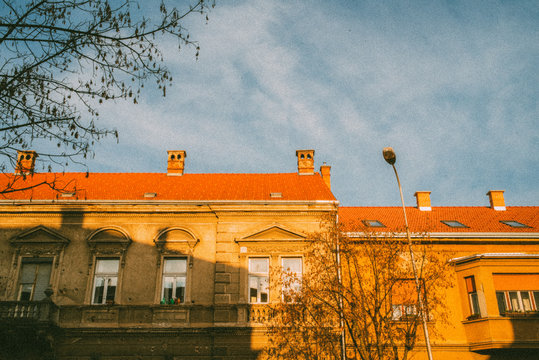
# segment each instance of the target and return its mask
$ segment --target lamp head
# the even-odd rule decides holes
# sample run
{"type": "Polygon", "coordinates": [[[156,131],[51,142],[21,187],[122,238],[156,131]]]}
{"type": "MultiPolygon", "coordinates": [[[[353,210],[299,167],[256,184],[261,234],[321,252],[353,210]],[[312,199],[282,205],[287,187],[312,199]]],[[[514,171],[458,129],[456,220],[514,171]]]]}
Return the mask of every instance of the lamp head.
{"type": "Polygon", "coordinates": [[[396,155],[392,147],[385,147],[383,150],[383,156],[386,162],[390,164],[390,165],[394,165],[396,161],[396,155]]]}

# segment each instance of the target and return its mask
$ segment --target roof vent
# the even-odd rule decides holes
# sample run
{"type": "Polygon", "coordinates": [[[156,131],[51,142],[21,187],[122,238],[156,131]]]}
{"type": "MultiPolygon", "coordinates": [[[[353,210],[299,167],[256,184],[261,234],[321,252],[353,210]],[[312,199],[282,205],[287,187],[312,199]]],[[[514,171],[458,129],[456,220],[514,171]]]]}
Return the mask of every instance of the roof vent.
{"type": "Polygon", "coordinates": [[[17,151],[17,161],[15,169],[15,175],[26,175],[34,173],[35,160],[38,155],[35,151],[17,151]]]}
{"type": "Polygon", "coordinates": [[[503,193],[504,193],[504,190],[491,190],[485,195],[489,195],[490,207],[493,209],[497,211],[505,211],[506,209],[503,193]]]}
{"type": "Polygon", "coordinates": [[[432,210],[431,206],[430,195],[431,191],[418,191],[413,195],[416,197],[417,203],[417,208],[421,211],[430,211],[432,210]]]}
{"type": "Polygon", "coordinates": [[[184,168],[186,155],[186,151],[182,150],[167,150],[168,155],[167,176],[182,176],[184,172],[184,168]]]}
{"type": "Polygon", "coordinates": [[[298,174],[303,175],[314,175],[314,150],[297,150],[296,153],[298,164],[298,174]]]}

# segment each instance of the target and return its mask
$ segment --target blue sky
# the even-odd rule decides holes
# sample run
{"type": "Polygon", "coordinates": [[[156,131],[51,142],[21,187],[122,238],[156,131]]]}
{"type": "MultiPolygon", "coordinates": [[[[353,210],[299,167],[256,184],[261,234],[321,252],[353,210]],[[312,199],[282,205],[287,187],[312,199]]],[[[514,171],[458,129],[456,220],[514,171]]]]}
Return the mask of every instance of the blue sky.
{"type": "Polygon", "coordinates": [[[166,150],[187,150],[186,172],[198,173],[219,172],[295,172],[296,166],[295,149],[315,149],[315,168],[325,162],[332,166],[332,190],[343,205],[374,206],[400,205],[393,170],[382,159],[382,147],[391,146],[397,151],[397,163],[407,205],[415,205],[414,191],[431,191],[432,206],[467,205],[488,205],[487,190],[505,190],[506,205],[539,205],[539,12],[539,1],[448,1],[444,2],[290,1],[249,0],[245,1],[218,1],[208,23],[196,15],[186,24],[201,47],[200,58],[195,60],[193,51],[176,52],[176,44],[163,42],[166,59],[175,80],[164,99],[149,90],[138,106],[127,103],[106,104],[101,111],[103,124],[117,128],[120,134],[119,145],[112,138],[101,142],[88,166],[91,172],[166,172],[166,150]]]}

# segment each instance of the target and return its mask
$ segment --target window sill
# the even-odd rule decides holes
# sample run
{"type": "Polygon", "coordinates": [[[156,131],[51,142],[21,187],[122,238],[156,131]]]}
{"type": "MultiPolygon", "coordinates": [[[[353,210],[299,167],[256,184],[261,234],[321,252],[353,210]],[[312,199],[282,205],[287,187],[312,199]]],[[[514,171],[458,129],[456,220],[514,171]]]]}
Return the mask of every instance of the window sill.
{"type": "Polygon", "coordinates": [[[532,311],[520,312],[513,311],[509,312],[506,312],[502,314],[500,314],[501,317],[520,318],[539,318],[539,311],[532,311]]]}

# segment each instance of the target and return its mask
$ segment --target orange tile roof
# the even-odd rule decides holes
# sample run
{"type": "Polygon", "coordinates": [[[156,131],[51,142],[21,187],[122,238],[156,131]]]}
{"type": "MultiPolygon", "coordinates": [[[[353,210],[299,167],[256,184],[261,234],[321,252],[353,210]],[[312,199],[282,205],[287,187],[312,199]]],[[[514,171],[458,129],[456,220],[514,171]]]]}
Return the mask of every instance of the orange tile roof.
{"type": "MultiPolygon", "coordinates": [[[[72,199],[87,200],[146,200],[150,201],[169,200],[270,200],[295,201],[336,200],[318,173],[311,175],[299,175],[295,173],[257,174],[185,174],[181,176],[169,176],[165,173],[90,173],[87,177],[86,173],[47,173],[37,174],[24,178],[18,175],[15,185],[16,188],[23,188],[42,183],[53,183],[64,192],[76,192],[75,197],[66,197],[46,184],[35,187],[28,190],[0,194],[0,199],[19,200],[50,200],[59,199],[68,200],[72,199]],[[144,193],[156,193],[155,198],[145,198],[144,193]],[[281,193],[283,197],[271,197],[269,193],[281,193]]],[[[0,189],[5,189],[9,181],[13,181],[15,175],[0,175],[0,189]]]]}
{"type": "MultiPolygon", "coordinates": [[[[488,207],[433,207],[431,211],[421,211],[415,207],[406,207],[409,226],[412,232],[492,232],[539,232],[539,207],[535,206],[517,207],[507,207],[507,211],[496,211],[488,207]],[[455,220],[467,226],[463,228],[455,228],[445,225],[441,220],[455,220]],[[517,228],[499,222],[508,220],[517,221],[529,227],[517,228]]],[[[381,228],[370,227],[369,230],[385,232],[392,231],[405,231],[402,207],[339,207],[339,221],[344,224],[346,231],[353,231],[360,230],[363,220],[378,220],[387,227],[381,228]]]]}

